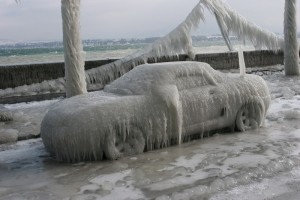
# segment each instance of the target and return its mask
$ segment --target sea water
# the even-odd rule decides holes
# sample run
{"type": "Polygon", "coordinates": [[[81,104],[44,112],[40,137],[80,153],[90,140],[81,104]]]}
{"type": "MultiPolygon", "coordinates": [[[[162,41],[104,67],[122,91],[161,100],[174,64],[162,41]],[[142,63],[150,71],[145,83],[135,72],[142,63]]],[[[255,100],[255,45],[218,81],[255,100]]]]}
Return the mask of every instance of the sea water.
{"type": "MultiPolygon", "coordinates": [[[[58,62],[63,62],[63,43],[60,41],[41,41],[19,42],[0,41],[0,66],[41,63],[58,62]]],[[[120,58],[129,55],[146,47],[154,42],[158,38],[145,38],[143,39],[128,39],[86,40],[83,41],[84,50],[86,53],[85,60],[96,60],[120,58]]],[[[218,36],[199,36],[197,37],[193,37],[193,44],[195,53],[211,53],[224,52],[228,51],[225,42],[218,36]]],[[[244,50],[254,50],[252,46],[242,44],[242,43],[235,39],[232,42],[235,47],[241,48],[244,50]]]]}

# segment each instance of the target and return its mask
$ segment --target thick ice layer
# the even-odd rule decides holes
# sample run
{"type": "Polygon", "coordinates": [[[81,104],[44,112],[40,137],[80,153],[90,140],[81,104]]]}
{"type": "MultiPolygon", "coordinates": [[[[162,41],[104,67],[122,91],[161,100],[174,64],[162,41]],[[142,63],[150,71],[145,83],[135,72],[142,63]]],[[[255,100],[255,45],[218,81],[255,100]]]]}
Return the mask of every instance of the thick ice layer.
{"type": "Polygon", "coordinates": [[[162,148],[198,137],[203,137],[204,132],[229,127],[243,131],[249,128],[256,128],[261,125],[270,102],[270,95],[265,83],[260,77],[246,74],[243,78],[238,75],[227,75],[214,70],[207,63],[191,62],[173,62],[171,63],[147,64],[139,66],[104,88],[103,92],[95,92],[78,96],[58,102],[46,115],[41,126],[41,135],[46,148],[51,153],[59,160],[71,162],[86,160],[118,159],[122,154],[135,154],[154,149],[162,148]]]}

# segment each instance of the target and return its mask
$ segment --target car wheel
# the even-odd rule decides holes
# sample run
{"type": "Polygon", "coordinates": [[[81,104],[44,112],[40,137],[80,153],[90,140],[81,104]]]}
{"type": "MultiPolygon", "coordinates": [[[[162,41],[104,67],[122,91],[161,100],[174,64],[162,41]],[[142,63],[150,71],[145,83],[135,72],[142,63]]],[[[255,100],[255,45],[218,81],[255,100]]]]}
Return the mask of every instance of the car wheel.
{"type": "MultiPolygon", "coordinates": [[[[130,130],[130,131],[125,137],[125,141],[123,138],[122,141],[117,142],[116,146],[119,151],[126,155],[133,155],[142,153],[145,149],[145,141],[143,133],[141,129],[133,126],[130,130]]],[[[124,138],[124,137],[125,136],[121,137],[124,138]]]]}
{"type": "Polygon", "coordinates": [[[251,129],[255,129],[259,127],[261,125],[263,117],[263,111],[262,106],[258,103],[249,103],[244,105],[240,108],[240,109],[237,114],[236,121],[236,126],[237,130],[242,131],[242,132],[251,129]]]}

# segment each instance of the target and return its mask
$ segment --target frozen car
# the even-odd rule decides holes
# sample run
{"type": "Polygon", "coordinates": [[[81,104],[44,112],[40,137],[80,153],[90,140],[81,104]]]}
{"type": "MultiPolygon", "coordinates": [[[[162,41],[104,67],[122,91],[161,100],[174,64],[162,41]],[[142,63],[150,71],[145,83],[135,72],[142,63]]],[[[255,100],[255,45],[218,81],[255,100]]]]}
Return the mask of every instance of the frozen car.
{"type": "Polygon", "coordinates": [[[213,69],[207,63],[195,62],[172,62],[169,63],[145,64],[137,67],[105,87],[103,91],[99,91],[77,96],[63,100],[52,107],[42,121],[41,134],[46,149],[59,160],[71,162],[86,160],[116,159],[122,155],[135,154],[180,143],[196,136],[203,137],[203,133],[228,127],[243,131],[249,128],[257,128],[262,124],[268,107],[270,103],[270,96],[267,86],[261,77],[254,75],[225,74],[213,69]]]}

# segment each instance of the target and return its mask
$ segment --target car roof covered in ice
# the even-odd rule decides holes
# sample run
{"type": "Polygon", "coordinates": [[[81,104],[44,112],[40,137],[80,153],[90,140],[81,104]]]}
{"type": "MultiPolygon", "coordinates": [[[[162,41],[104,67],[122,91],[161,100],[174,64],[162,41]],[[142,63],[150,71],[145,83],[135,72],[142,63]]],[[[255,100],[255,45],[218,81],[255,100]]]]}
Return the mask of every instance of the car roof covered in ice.
{"type": "Polygon", "coordinates": [[[181,62],[172,62],[149,64],[140,65],[105,87],[104,90],[106,92],[114,93],[122,95],[136,95],[145,94],[150,92],[153,86],[176,85],[178,90],[182,90],[199,87],[207,85],[216,85],[217,83],[216,79],[218,76],[216,71],[212,69],[210,65],[206,63],[198,62],[183,61],[181,62]]]}

